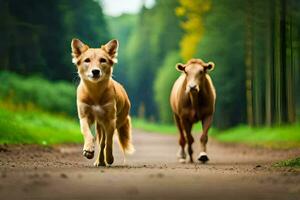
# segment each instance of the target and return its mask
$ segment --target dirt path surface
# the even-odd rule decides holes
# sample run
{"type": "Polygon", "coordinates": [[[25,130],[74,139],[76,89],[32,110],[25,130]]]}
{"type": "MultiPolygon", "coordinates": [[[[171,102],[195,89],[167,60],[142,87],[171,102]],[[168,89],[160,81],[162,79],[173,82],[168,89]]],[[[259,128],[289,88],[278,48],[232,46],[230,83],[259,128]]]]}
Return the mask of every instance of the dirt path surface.
{"type": "MultiPolygon", "coordinates": [[[[67,145],[48,148],[30,145],[20,146],[0,146],[0,199],[83,199],[87,200],[96,199],[201,199],[229,199],[233,200],[238,199],[245,200],[249,199],[300,200],[300,171],[295,169],[280,169],[270,166],[276,161],[300,155],[300,150],[278,151],[251,148],[238,145],[225,145],[210,140],[208,146],[210,161],[204,165],[199,163],[193,164],[178,164],[175,155],[178,148],[176,136],[170,136],[146,133],[139,131],[134,131],[134,143],[137,150],[135,154],[127,158],[126,166],[122,164],[122,157],[116,141],[114,150],[115,162],[112,167],[93,168],[93,161],[87,160],[81,155],[81,145],[67,145]]],[[[199,151],[199,145],[197,141],[194,145],[195,159],[199,151]]]]}

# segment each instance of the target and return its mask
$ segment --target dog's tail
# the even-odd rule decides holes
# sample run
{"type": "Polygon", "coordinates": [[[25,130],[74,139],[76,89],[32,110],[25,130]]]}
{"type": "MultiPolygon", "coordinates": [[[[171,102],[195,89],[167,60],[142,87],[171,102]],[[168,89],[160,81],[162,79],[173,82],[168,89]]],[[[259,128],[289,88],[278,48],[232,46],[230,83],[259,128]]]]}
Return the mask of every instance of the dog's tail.
{"type": "Polygon", "coordinates": [[[132,146],[131,135],[131,119],[129,115],[128,115],[126,119],[124,124],[120,127],[118,129],[118,133],[120,145],[123,150],[124,154],[130,154],[134,153],[135,150],[133,144],[132,146]]]}

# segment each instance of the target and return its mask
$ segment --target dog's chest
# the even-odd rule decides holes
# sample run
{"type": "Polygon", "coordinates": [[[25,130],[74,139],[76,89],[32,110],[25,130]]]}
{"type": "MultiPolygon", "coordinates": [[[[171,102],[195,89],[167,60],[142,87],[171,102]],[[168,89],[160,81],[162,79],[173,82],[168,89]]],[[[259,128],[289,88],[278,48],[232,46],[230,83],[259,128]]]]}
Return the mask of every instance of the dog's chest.
{"type": "Polygon", "coordinates": [[[107,118],[113,118],[115,115],[115,104],[112,102],[107,103],[103,104],[90,104],[82,103],[83,102],[79,103],[79,117],[82,118],[86,116],[87,116],[92,119],[103,120],[104,120],[107,118]]]}
{"type": "Polygon", "coordinates": [[[106,112],[103,106],[99,105],[92,105],[91,108],[92,114],[96,117],[104,117],[106,112]]]}

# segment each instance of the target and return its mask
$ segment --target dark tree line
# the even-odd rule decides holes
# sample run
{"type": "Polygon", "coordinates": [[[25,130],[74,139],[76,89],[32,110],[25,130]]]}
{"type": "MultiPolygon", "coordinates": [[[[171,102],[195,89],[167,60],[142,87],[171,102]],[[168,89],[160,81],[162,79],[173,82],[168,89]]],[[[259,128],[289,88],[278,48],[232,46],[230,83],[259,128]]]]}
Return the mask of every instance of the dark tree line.
{"type": "Polygon", "coordinates": [[[0,65],[1,69],[8,70],[27,75],[34,74],[39,74],[50,80],[60,79],[73,80],[75,69],[71,62],[70,53],[70,42],[73,37],[77,37],[93,46],[99,46],[105,42],[110,38],[99,2],[88,0],[53,0],[49,1],[31,0],[17,1],[19,0],[1,0],[0,3],[0,65]]]}
{"type": "Polygon", "coordinates": [[[296,78],[299,78],[299,62],[296,60],[299,60],[299,20],[300,2],[295,0],[270,0],[260,1],[252,0],[246,2],[246,44],[245,62],[246,70],[246,85],[247,107],[247,114],[248,124],[252,126],[292,123],[296,121],[296,97],[300,95],[296,93],[296,78]]]}

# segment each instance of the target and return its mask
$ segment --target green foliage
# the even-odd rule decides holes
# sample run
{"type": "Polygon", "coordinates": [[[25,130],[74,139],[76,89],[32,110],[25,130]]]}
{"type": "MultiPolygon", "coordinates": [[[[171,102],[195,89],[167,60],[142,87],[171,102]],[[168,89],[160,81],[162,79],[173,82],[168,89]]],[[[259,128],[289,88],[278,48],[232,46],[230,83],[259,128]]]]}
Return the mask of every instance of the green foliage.
{"type": "Polygon", "coordinates": [[[172,112],[171,111],[169,98],[170,94],[173,84],[180,74],[175,68],[176,62],[177,64],[180,60],[180,56],[178,52],[172,52],[167,55],[167,56],[163,64],[159,67],[154,83],[155,100],[158,108],[159,113],[160,121],[164,123],[169,123],[173,122],[172,112]]]}
{"type": "Polygon", "coordinates": [[[6,108],[9,106],[1,104],[0,107],[0,144],[6,143],[9,144],[40,144],[44,145],[62,143],[77,143],[82,142],[82,137],[80,131],[79,124],[73,120],[63,116],[55,115],[44,112],[38,110],[33,108],[29,109],[19,108],[14,107],[6,108]]]}
{"type": "Polygon", "coordinates": [[[1,69],[13,71],[24,75],[41,74],[50,79],[55,79],[72,80],[73,73],[76,69],[71,62],[71,54],[70,42],[73,37],[78,37],[90,45],[99,46],[109,39],[109,35],[101,8],[98,2],[91,0],[53,0],[49,1],[31,0],[22,1],[14,0],[4,0],[0,2],[0,36],[2,41],[0,44],[0,65],[1,69]]]}
{"type": "Polygon", "coordinates": [[[244,1],[228,0],[224,0],[220,1],[212,1],[212,10],[206,16],[204,20],[205,33],[198,47],[197,57],[201,58],[206,61],[213,61],[216,65],[215,69],[210,74],[216,88],[217,97],[216,108],[216,112],[214,118],[214,124],[219,128],[227,128],[245,122],[246,105],[245,104],[245,78],[244,55],[244,39],[243,35],[244,31],[244,14],[242,9],[244,1]],[[231,11],[235,9],[235,13],[231,11]]]}
{"type": "Polygon", "coordinates": [[[0,82],[5,84],[0,84],[0,98],[3,100],[10,101],[16,104],[24,104],[22,105],[32,104],[44,110],[59,113],[65,113],[71,116],[76,116],[76,109],[75,86],[69,83],[65,82],[60,82],[52,83],[46,80],[39,77],[32,77],[26,78],[22,76],[4,71],[0,71],[0,82]]]}
{"type": "Polygon", "coordinates": [[[129,82],[128,78],[127,73],[128,68],[130,68],[131,63],[129,63],[127,59],[128,53],[127,51],[128,41],[130,37],[135,31],[135,29],[137,25],[138,15],[133,15],[125,14],[119,17],[107,17],[107,21],[109,26],[109,29],[111,33],[113,38],[117,38],[119,42],[118,62],[114,67],[114,78],[119,82],[120,82],[125,85],[125,88],[128,89],[129,87],[129,82]]]}
{"type": "Polygon", "coordinates": [[[253,128],[246,126],[241,126],[229,129],[225,131],[217,132],[213,133],[213,137],[223,142],[238,143],[243,143],[255,146],[260,146],[264,147],[284,149],[291,148],[296,148],[300,146],[300,123],[295,125],[283,126],[275,127],[271,127],[253,128]]]}
{"type": "Polygon", "coordinates": [[[130,36],[126,45],[126,62],[128,66],[126,66],[126,75],[128,78],[128,82],[129,94],[132,98],[132,113],[136,115],[139,109],[142,105],[146,105],[145,113],[148,118],[157,118],[157,108],[154,101],[154,96],[153,85],[157,71],[163,62],[168,53],[179,48],[179,44],[178,44],[182,34],[178,20],[176,19],[174,10],[178,5],[178,1],[168,0],[158,0],[152,9],[143,8],[140,14],[139,14],[135,29],[130,36]]]}
{"type": "Polygon", "coordinates": [[[182,58],[186,61],[187,61],[195,55],[197,48],[197,46],[199,42],[203,36],[204,29],[203,24],[203,17],[201,17],[211,9],[211,1],[209,0],[202,0],[198,1],[190,0],[179,0],[181,6],[176,8],[176,14],[179,16],[184,17],[184,21],[181,24],[182,29],[186,32],[185,33],[180,42],[180,54],[182,58]]]}
{"type": "Polygon", "coordinates": [[[274,166],[277,167],[293,167],[300,168],[300,157],[293,159],[291,159],[283,161],[280,162],[275,164],[274,166]]]}

